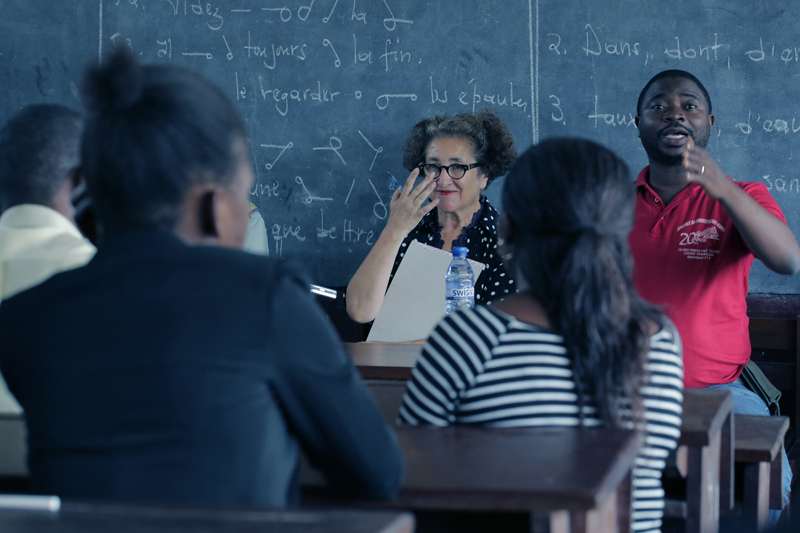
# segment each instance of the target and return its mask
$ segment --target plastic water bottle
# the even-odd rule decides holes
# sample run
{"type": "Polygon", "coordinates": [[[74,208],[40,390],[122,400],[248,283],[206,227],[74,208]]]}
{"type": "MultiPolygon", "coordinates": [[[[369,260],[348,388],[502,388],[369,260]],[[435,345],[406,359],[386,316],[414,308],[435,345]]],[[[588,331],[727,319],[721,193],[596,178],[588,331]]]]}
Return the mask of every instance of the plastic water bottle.
{"type": "Polygon", "coordinates": [[[445,309],[447,314],[456,309],[466,309],[474,307],[474,275],[471,267],[467,259],[467,247],[453,247],[452,252],[453,258],[447,270],[445,281],[446,286],[445,291],[445,309]]]}

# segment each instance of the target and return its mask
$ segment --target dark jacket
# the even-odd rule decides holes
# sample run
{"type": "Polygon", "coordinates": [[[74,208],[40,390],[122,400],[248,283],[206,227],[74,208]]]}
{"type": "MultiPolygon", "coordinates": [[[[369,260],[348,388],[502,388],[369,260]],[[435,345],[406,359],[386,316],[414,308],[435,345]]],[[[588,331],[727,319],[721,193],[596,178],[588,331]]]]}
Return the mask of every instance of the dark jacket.
{"type": "Polygon", "coordinates": [[[67,497],[143,502],[251,506],[282,506],[298,502],[298,455],[301,447],[332,485],[362,497],[387,498],[394,495],[402,479],[403,461],[399,445],[311,294],[305,279],[283,261],[216,247],[185,245],[169,232],[139,230],[110,239],[87,266],[55,276],[43,284],[1,303],[0,313],[0,368],[26,412],[29,429],[31,479],[34,491],[67,497]]]}

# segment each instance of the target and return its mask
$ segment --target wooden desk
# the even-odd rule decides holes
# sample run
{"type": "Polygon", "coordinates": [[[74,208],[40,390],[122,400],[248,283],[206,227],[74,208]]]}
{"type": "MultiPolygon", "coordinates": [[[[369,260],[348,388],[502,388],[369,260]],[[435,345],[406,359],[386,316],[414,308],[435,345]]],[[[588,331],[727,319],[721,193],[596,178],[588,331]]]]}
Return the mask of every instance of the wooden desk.
{"type": "MultiPolygon", "coordinates": [[[[406,476],[398,497],[393,502],[367,505],[416,510],[508,512],[549,514],[550,530],[554,533],[628,531],[630,507],[630,474],[638,451],[644,440],[644,435],[632,431],[606,428],[548,428],[490,429],[461,426],[441,427],[395,427],[406,461],[406,476]]],[[[305,487],[306,502],[331,504],[325,489],[305,487]]]]}
{"type": "Polygon", "coordinates": [[[360,342],[358,343],[344,343],[345,349],[349,353],[362,376],[366,379],[383,379],[408,380],[416,361],[419,356],[423,345],[421,344],[380,342],[360,342]]]}
{"type": "Polygon", "coordinates": [[[407,512],[352,510],[237,511],[231,510],[180,509],[115,505],[64,503],[60,512],[0,510],[0,530],[4,533],[138,533],[143,531],[153,533],[251,533],[413,533],[415,518],[407,512]]]}
{"type": "Polygon", "coordinates": [[[578,524],[593,523],[586,531],[616,531],[618,497],[622,497],[628,510],[630,499],[630,473],[637,453],[643,441],[643,435],[618,429],[561,428],[490,429],[454,426],[446,428],[416,427],[398,427],[398,435],[407,463],[406,478],[397,501],[398,506],[414,509],[434,509],[467,510],[569,512],[573,530],[581,530],[578,524]],[[598,529],[599,523],[592,518],[604,518],[607,529],[598,529]]]}
{"type": "Polygon", "coordinates": [[[738,414],[734,416],[736,426],[735,441],[735,461],[744,464],[744,482],[743,519],[745,527],[751,531],[763,531],[768,528],[768,509],[782,509],[784,496],[783,477],[783,459],[781,453],[785,434],[789,426],[789,417],[775,416],[752,416],[738,414]]]}
{"type": "MultiPolygon", "coordinates": [[[[679,443],[688,449],[687,497],[686,516],[688,533],[697,532],[714,533],[718,531],[720,510],[730,510],[733,506],[733,470],[734,466],[732,396],[730,391],[698,389],[686,389],[684,393],[684,411],[679,443]]],[[[418,346],[388,343],[357,343],[346,345],[364,377],[369,376],[368,383],[387,421],[393,422],[396,418],[405,386],[403,381],[388,381],[407,379],[418,353],[418,346]]]]}
{"type": "MultiPolygon", "coordinates": [[[[536,428],[502,429],[455,426],[444,428],[395,426],[406,460],[406,477],[399,496],[390,506],[415,510],[509,512],[549,514],[550,527],[553,532],[584,531],[627,531],[630,512],[630,472],[644,436],[633,432],[607,428],[536,428]]],[[[388,423],[394,424],[405,388],[405,381],[374,379],[366,381],[388,423]]],[[[315,491],[305,491],[317,503],[331,503],[315,491]]]]}
{"type": "MultiPolygon", "coordinates": [[[[781,401],[781,414],[789,416],[791,420],[791,427],[786,439],[790,444],[796,440],[796,427],[800,418],[800,336],[798,332],[800,325],[800,295],[758,294],[748,294],[747,299],[747,313],[750,319],[750,337],[752,349],[751,357],[768,378],[783,394],[781,401]]],[[[788,450],[790,461],[800,459],[800,444],[792,450],[788,450]]]]}
{"type": "Polygon", "coordinates": [[[686,533],[716,533],[719,529],[719,517],[720,509],[726,510],[731,508],[733,503],[733,417],[732,412],[733,398],[729,390],[685,389],[684,394],[683,414],[679,446],[686,446],[688,450],[686,533]]]}

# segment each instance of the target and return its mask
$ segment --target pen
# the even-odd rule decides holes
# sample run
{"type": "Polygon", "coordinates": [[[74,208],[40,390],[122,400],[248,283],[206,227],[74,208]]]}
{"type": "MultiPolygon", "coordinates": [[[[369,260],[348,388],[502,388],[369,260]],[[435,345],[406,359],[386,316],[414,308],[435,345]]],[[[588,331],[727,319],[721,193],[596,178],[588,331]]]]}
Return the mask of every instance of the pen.
{"type": "Polygon", "coordinates": [[[390,178],[398,190],[402,191],[402,187],[398,181],[391,173],[392,172],[387,172],[390,178]]]}

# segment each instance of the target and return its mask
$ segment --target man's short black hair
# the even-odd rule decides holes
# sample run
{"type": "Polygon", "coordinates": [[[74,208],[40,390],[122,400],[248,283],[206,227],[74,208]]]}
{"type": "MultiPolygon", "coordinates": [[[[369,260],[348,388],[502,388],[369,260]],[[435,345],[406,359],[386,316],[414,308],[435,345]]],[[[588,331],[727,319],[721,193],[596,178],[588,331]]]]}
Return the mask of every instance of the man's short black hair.
{"type": "Polygon", "coordinates": [[[682,78],[691,80],[699,87],[708,104],[709,113],[712,113],[712,103],[708,92],[702,83],[693,75],[686,71],[675,69],[660,72],[651,78],[642,90],[639,96],[637,104],[637,116],[640,116],[641,108],[645,94],[652,84],[661,79],[666,78],[682,78]]]}
{"type": "Polygon", "coordinates": [[[82,123],[81,114],[64,106],[49,104],[38,104],[25,107],[11,118],[0,130],[0,211],[22,204],[33,204],[48,205],[71,171],[79,166],[82,123]]]}

